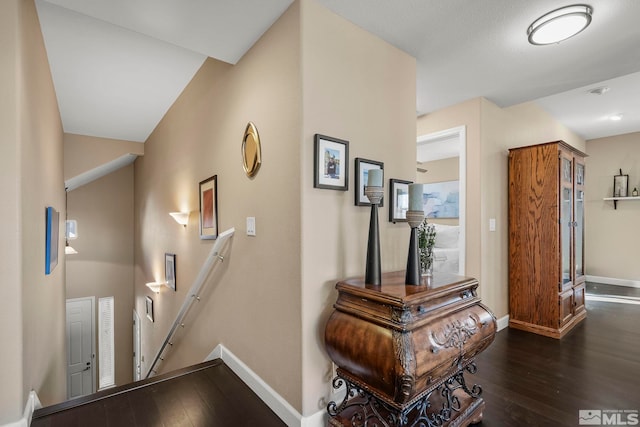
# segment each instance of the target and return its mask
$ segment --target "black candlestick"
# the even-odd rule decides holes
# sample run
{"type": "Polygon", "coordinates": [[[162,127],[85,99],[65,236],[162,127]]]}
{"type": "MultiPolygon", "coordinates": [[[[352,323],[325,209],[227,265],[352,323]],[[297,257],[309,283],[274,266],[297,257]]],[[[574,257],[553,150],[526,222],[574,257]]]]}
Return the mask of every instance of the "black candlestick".
{"type": "Polygon", "coordinates": [[[421,285],[421,271],[419,258],[418,243],[417,228],[422,222],[424,218],[424,211],[412,211],[410,210],[405,214],[411,230],[406,272],[405,283],[411,285],[421,285]]]}
{"type": "Polygon", "coordinates": [[[369,199],[371,203],[371,208],[370,223],[368,239],[365,281],[366,284],[381,285],[381,273],[380,250],[379,234],[378,213],[378,205],[382,198],[384,192],[383,187],[365,186],[365,194],[369,199]]]}

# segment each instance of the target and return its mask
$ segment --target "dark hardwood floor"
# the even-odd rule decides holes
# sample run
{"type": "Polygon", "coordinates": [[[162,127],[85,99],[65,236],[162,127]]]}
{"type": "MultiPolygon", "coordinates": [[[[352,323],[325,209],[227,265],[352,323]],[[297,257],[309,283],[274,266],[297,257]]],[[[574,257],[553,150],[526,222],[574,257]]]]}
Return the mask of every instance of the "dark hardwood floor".
{"type": "MultiPolygon", "coordinates": [[[[478,373],[469,377],[468,381],[481,384],[486,405],[482,426],[490,427],[533,426],[579,426],[579,410],[627,410],[640,411],[640,305],[597,301],[587,299],[588,318],[561,340],[553,339],[522,331],[506,328],[497,334],[494,343],[477,358],[478,373]]],[[[640,290],[615,286],[597,285],[595,290],[590,285],[587,292],[597,292],[601,295],[627,295],[633,297],[640,296],[640,290]]]]}
{"type": "MultiPolygon", "coordinates": [[[[486,406],[481,427],[564,426],[579,426],[579,410],[627,410],[640,411],[640,304],[640,289],[594,284],[587,284],[587,294],[600,296],[629,297],[634,304],[594,301],[587,298],[588,318],[561,340],[554,339],[507,328],[497,334],[494,343],[477,358],[478,373],[468,376],[467,381],[481,385],[486,406]]],[[[221,360],[199,365],[196,372],[180,371],[156,378],[164,381],[152,383],[148,380],[137,383],[137,389],[124,393],[126,386],[116,389],[114,397],[104,398],[104,393],[36,411],[31,426],[35,427],[82,426],[100,427],[121,426],[255,426],[268,427],[285,425],[221,360]],[[67,409],[80,401],[86,404],[67,409]]]]}
{"type": "Polygon", "coordinates": [[[220,360],[198,365],[196,372],[190,372],[186,369],[160,377],[160,382],[145,381],[131,384],[140,386],[128,391],[126,386],[115,390],[116,394],[110,397],[104,392],[36,411],[31,427],[72,427],[76,426],[107,427],[147,426],[151,427],[196,426],[208,426],[281,427],[286,425],[220,360]],[[79,402],[87,402],[79,406],[72,407],[79,402]]]}

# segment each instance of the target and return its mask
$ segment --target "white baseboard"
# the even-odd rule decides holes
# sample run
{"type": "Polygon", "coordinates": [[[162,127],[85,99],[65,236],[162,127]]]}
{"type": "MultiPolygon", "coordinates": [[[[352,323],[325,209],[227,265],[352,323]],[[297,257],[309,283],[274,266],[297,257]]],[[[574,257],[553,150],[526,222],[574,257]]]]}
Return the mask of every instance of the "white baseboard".
{"type": "Polygon", "coordinates": [[[218,358],[222,360],[268,407],[289,427],[322,427],[326,425],[325,411],[320,411],[308,417],[304,417],[253,371],[228,349],[219,343],[204,361],[212,360],[218,358]]]}
{"type": "Polygon", "coordinates": [[[604,284],[620,286],[631,287],[636,288],[640,288],[640,280],[633,280],[612,278],[606,277],[586,275],[586,280],[589,282],[604,284]]]}
{"type": "Polygon", "coordinates": [[[28,396],[24,411],[22,418],[14,422],[2,425],[1,427],[29,427],[31,423],[32,417],[35,410],[42,407],[41,403],[35,391],[31,391],[28,396]]]}
{"type": "Polygon", "coordinates": [[[497,331],[501,331],[503,329],[507,328],[509,324],[509,315],[506,315],[498,319],[497,320],[497,331]]]}

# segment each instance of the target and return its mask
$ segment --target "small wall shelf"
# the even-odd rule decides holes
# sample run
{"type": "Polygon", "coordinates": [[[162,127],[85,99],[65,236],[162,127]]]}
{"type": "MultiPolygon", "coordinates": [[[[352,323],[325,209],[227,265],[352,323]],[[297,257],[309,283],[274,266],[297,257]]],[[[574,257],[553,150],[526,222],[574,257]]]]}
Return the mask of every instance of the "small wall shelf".
{"type": "Polygon", "coordinates": [[[630,196],[628,197],[606,197],[602,199],[605,201],[613,201],[614,203],[614,209],[617,209],[617,202],[620,201],[625,200],[623,201],[630,200],[640,200],[640,196],[630,196]]]}

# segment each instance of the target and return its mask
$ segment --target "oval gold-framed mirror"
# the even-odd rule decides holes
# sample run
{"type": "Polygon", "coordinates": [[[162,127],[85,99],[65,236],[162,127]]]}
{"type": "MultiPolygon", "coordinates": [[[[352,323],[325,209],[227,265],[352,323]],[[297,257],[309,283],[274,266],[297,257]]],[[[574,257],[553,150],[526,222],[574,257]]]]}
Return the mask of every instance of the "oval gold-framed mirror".
{"type": "Polygon", "coordinates": [[[261,145],[257,127],[251,122],[249,122],[246,127],[242,144],[242,149],[243,167],[248,177],[252,177],[256,175],[261,165],[261,145]]]}

